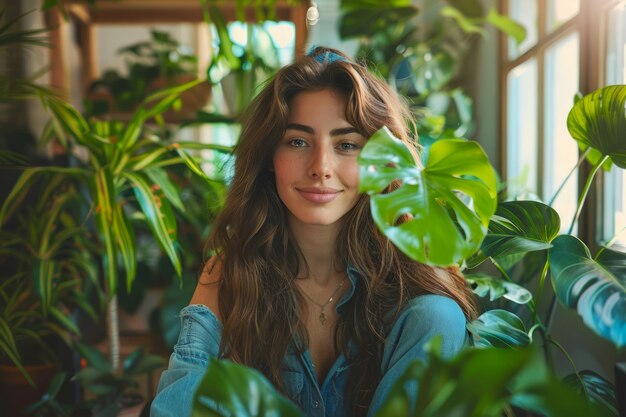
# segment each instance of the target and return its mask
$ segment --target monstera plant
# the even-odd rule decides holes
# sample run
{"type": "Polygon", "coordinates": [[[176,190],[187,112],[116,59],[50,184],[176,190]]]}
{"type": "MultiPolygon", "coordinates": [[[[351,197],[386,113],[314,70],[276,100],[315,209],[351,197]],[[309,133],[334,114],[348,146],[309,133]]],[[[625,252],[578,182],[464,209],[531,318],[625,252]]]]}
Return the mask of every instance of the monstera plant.
{"type": "MultiPolygon", "coordinates": [[[[423,167],[416,164],[403,144],[383,128],[371,137],[360,155],[360,188],[371,195],[373,218],[380,229],[405,253],[413,259],[433,265],[465,265],[468,283],[478,295],[492,299],[506,298],[517,306],[526,306],[530,314],[525,319],[516,314],[519,308],[489,310],[467,326],[475,340],[475,346],[464,350],[455,358],[445,360],[438,357],[437,340],[431,342],[429,364],[414,362],[400,378],[376,417],[461,415],[466,416],[520,416],[520,410],[546,416],[618,416],[614,388],[608,381],[591,371],[580,371],[572,361],[573,373],[560,381],[551,368],[550,346],[554,346],[570,357],[563,347],[550,333],[552,310],[543,318],[536,307],[546,294],[545,285],[550,279],[557,300],[567,307],[576,309],[590,328],[620,348],[626,343],[626,254],[608,246],[602,248],[593,257],[585,244],[571,233],[559,235],[560,220],[556,211],[547,204],[535,201],[509,201],[496,205],[495,173],[477,143],[457,139],[436,141],[430,148],[423,167]],[[511,278],[509,270],[529,254],[542,254],[537,292],[533,294],[511,278]],[[497,277],[476,272],[475,268],[486,260],[490,261],[502,275],[497,277]],[[408,381],[419,383],[417,403],[411,405],[405,392],[408,381]],[[544,352],[538,352],[533,345],[538,333],[544,352]],[[382,191],[394,181],[400,185],[388,194],[382,191]],[[408,220],[398,225],[400,216],[408,220]]],[[[626,86],[608,86],[589,95],[576,102],[568,117],[568,128],[593,166],[578,204],[579,213],[597,170],[610,162],[621,168],[626,166],[626,86]]],[[[196,395],[193,415],[242,416],[297,415],[256,371],[212,360],[196,395]],[[262,394],[247,397],[240,391],[244,386],[262,394]]]]}

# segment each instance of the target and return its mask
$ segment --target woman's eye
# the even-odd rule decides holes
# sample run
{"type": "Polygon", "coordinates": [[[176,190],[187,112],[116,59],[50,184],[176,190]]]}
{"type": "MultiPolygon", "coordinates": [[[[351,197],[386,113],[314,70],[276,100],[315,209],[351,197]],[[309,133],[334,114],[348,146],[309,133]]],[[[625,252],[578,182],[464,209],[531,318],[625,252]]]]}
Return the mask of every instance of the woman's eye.
{"type": "Polygon", "coordinates": [[[307,146],[307,143],[302,139],[296,138],[298,139],[293,139],[288,142],[289,145],[295,147],[303,147],[307,146]]]}
{"type": "Polygon", "coordinates": [[[339,149],[342,151],[349,152],[347,151],[359,150],[361,147],[357,144],[349,142],[343,142],[339,144],[339,149]]]}

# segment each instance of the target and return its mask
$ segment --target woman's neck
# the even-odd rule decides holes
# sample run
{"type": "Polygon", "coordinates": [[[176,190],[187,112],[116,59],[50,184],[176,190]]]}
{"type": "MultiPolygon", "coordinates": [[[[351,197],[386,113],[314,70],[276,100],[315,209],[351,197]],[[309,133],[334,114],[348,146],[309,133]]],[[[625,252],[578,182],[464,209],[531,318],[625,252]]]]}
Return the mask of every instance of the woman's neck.
{"type": "Polygon", "coordinates": [[[342,267],[336,264],[336,242],[340,226],[339,224],[327,225],[308,225],[297,222],[290,222],[291,230],[303,255],[307,267],[299,272],[299,277],[312,279],[318,285],[323,287],[329,284],[333,284],[344,276],[345,271],[336,269],[342,267]]]}

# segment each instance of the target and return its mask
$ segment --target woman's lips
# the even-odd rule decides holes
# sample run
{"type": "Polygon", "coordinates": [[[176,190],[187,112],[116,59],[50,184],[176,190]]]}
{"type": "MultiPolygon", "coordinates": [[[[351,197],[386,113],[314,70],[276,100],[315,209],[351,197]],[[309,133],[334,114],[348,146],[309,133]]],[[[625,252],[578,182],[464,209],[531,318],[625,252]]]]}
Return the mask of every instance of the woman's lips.
{"type": "Polygon", "coordinates": [[[334,189],[322,187],[307,187],[305,188],[296,188],[303,198],[311,202],[318,203],[327,203],[333,200],[338,196],[341,191],[334,189]]]}

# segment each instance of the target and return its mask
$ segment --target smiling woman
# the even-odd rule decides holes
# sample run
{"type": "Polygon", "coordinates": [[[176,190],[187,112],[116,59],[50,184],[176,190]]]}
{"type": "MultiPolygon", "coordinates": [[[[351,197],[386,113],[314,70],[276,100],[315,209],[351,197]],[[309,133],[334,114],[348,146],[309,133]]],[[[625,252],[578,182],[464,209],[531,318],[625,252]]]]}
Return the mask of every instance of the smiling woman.
{"type": "MultiPolygon", "coordinates": [[[[395,381],[415,358],[427,359],[423,345],[435,335],[442,336],[442,355],[449,356],[459,351],[466,342],[466,320],[474,316],[474,300],[457,268],[437,269],[412,260],[401,253],[377,228],[370,213],[370,197],[359,192],[358,155],[372,134],[385,126],[417,154],[407,107],[385,83],[337,50],[317,48],[304,57],[279,71],[257,96],[244,116],[231,189],[208,244],[216,255],[208,261],[189,306],[181,311],[182,329],[168,368],[162,375],[158,394],[152,405],[152,417],[190,415],[193,396],[210,358],[227,359],[260,370],[280,391],[295,401],[308,416],[372,416],[379,408],[395,381]]],[[[415,400],[417,391],[408,393],[415,400]]]]}

